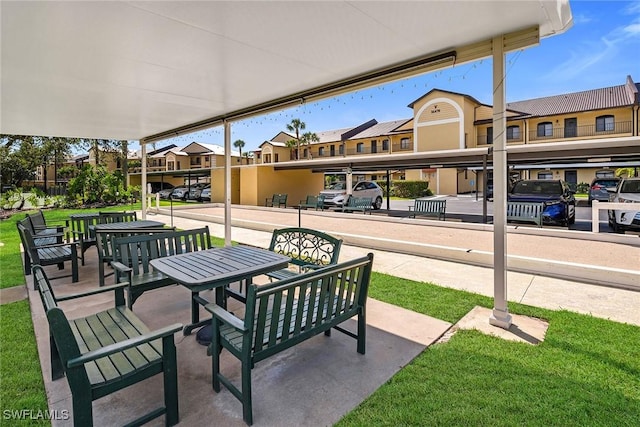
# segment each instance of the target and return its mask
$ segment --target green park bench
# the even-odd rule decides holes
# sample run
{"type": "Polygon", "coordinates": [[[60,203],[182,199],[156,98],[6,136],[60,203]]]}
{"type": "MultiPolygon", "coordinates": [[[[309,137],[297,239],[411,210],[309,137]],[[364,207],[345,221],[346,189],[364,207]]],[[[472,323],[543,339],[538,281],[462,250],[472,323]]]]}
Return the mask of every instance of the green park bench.
{"type": "Polygon", "coordinates": [[[373,207],[372,204],[372,198],[368,197],[358,197],[350,196],[347,201],[343,206],[336,209],[337,210],[344,212],[362,211],[365,215],[367,212],[370,214],[373,207]]]}
{"type": "Polygon", "coordinates": [[[152,259],[211,248],[211,240],[208,226],[196,229],[177,231],[158,232],[151,234],[140,234],[122,237],[115,237],[112,241],[112,248],[113,260],[111,264],[114,269],[117,283],[127,283],[128,307],[132,308],[134,303],[144,292],[163,287],[176,284],[174,280],[163,274],[154,270],[149,263],[152,259]]]}
{"type": "Polygon", "coordinates": [[[212,378],[214,391],[219,392],[221,382],[237,398],[242,402],[244,421],[249,425],[253,423],[251,388],[251,369],[259,362],[321,333],[329,336],[332,328],[344,333],[357,340],[357,353],[365,354],[366,327],[365,308],[374,254],[364,257],[316,270],[284,280],[262,285],[249,284],[247,291],[247,296],[243,321],[217,304],[209,304],[204,307],[212,314],[212,341],[208,352],[212,357],[212,378]],[[241,384],[239,388],[220,372],[220,354],[223,348],[241,361],[241,384]],[[357,316],[357,332],[353,333],[339,326],[343,322],[357,316]]]}
{"type": "Polygon", "coordinates": [[[544,210],[544,204],[536,202],[507,202],[507,208],[506,217],[507,221],[530,222],[535,223],[538,227],[542,227],[542,214],[544,210]]]}
{"type": "Polygon", "coordinates": [[[410,216],[416,219],[416,215],[427,216],[432,217],[436,217],[440,220],[445,220],[446,210],[446,200],[438,200],[420,199],[416,199],[413,206],[409,206],[410,216]]]}
{"type": "Polygon", "coordinates": [[[49,338],[52,381],[66,376],[72,396],[73,426],[93,426],[92,401],[161,373],[164,378],[164,406],[138,418],[130,425],[140,425],[165,414],[165,425],[175,425],[179,422],[176,353],[174,334],[182,329],[182,324],[174,324],[151,332],[146,326],[125,304],[123,284],[95,289],[84,293],[56,297],[45,273],[40,266],[33,266],[33,273],[49,325],[49,338]],[[115,292],[115,307],[80,318],[69,320],[58,302],[95,295],[104,292],[115,292]]]}
{"type": "Polygon", "coordinates": [[[324,195],[320,195],[316,196],[312,195],[307,195],[305,200],[301,200],[298,207],[302,209],[307,209],[324,210],[324,195]]]}
{"type": "Polygon", "coordinates": [[[282,207],[286,208],[287,201],[288,195],[286,194],[273,194],[271,198],[267,198],[265,201],[265,206],[268,207],[282,207]]]}

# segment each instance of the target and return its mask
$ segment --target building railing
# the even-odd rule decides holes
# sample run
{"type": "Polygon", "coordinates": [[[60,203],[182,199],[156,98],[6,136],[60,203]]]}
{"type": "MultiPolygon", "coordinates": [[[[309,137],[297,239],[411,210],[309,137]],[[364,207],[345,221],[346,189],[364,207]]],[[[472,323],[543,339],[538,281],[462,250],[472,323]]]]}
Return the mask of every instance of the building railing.
{"type": "Polygon", "coordinates": [[[537,128],[529,131],[529,141],[536,141],[556,139],[564,139],[605,136],[619,134],[632,133],[632,121],[619,121],[612,124],[607,124],[604,129],[598,129],[596,124],[571,127],[553,127],[550,135],[538,135],[538,131],[537,128]]]}
{"type": "Polygon", "coordinates": [[[407,143],[409,144],[404,143],[406,144],[393,144],[392,149],[393,152],[408,151],[413,151],[413,143],[407,143]]]}
{"type": "MultiPolygon", "coordinates": [[[[163,171],[167,170],[167,165],[162,165],[164,166],[147,166],[147,172],[154,172],[163,171]]],[[[141,173],[143,167],[139,166],[137,167],[129,167],[128,169],[129,173],[141,173]]]]}
{"type": "MultiPolygon", "coordinates": [[[[528,132],[529,141],[537,141],[556,140],[591,137],[602,137],[611,135],[626,134],[632,133],[633,126],[633,122],[629,121],[619,121],[608,125],[602,130],[598,130],[596,124],[571,127],[553,127],[548,135],[538,135],[538,128],[532,129],[528,132]]],[[[488,141],[488,135],[478,135],[477,140],[477,145],[485,145],[492,144],[492,141],[488,141]]],[[[522,134],[516,137],[507,137],[507,143],[519,142],[523,142],[522,134]]]]}

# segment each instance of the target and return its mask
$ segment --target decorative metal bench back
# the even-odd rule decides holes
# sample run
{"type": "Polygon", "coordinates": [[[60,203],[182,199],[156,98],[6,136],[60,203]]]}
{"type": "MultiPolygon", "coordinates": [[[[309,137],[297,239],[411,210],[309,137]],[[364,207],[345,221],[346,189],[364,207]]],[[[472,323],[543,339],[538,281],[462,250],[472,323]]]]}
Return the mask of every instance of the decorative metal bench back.
{"type": "Polygon", "coordinates": [[[315,265],[322,266],[332,264],[336,264],[338,261],[342,240],[319,231],[305,228],[286,228],[282,229],[274,230],[269,250],[284,254],[292,258],[291,263],[301,266],[315,265]]]}

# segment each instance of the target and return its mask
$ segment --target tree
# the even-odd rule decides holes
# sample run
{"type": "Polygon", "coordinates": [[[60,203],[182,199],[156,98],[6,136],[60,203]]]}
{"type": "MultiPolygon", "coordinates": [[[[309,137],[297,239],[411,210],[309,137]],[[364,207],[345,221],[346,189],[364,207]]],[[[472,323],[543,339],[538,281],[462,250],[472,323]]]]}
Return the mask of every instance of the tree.
{"type": "MultiPolygon", "coordinates": [[[[319,138],[316,133],[311,132],[307,132],[301,136],[300,144],[303,145],[310,146],[311,143],[320,141],[319,138]]],[[[311,151],[309,147],[308,154],[308,158],[312,157],[311,156],[311,151]]]]}
{"type": "Polygon", "coordinates": [[[242,149],[245,145],[245,143],[243,140],[239,139],[233,143],[233,146],[237,148],[239,151],[240,159],[242,159],[242,149]]]}
{"type": "Polygon", "coordinates": [[[295,118],[297,119],[292,119],[291,123],[286,125],[288,131],[295,132],[296,146],[296,160],[298,160],[300,156],[299,157],[300,147],[300,131],[306,129],[306,125],[302,120],[295,118]]]}
{"type": "Polygon", "coordinates": [[[619,177],[623,177],[625,176],[630,178],[631,177],[637,177],[638,175],[638,168],[634,167],[626,167],[624,168],[620,168],[616,169],[615,175],[619,177]]]}
{"type": "Polygon", "coordinates": [[[286,142],[286,146],[289,148],[290,152],[290,159],[293,160],[298,158],[297,153],[297,148],[299,141],[295,139],[291,139],[286,142]]]}

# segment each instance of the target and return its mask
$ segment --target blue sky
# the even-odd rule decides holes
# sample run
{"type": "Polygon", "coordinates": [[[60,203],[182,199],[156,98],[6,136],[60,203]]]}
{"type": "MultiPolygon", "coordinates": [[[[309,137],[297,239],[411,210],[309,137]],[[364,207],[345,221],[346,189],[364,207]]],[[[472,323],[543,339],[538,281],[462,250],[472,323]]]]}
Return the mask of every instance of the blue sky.
{"type": "MultiPolygon", "coordinates": [[[[563,34],[542,40],[539,46],[511,53],[507,57],[507,102],[517,101],[624,84],[629,74],[636,83],[640,82],[640,1],[570,1],[574,24],[563,34]]],[[[296,117],[305,122],[307,131],[315,132],[352,127],[374,118],[379,122],[412,117],[412,111],[406,106],[434,88],[467,94],[486,104],[492,104],[492,60],[487,59],[345,95],[232,124],[231,141],[242,139],[246,144],[243,151],[251,151],[281,131],[286,131],[286,124],[296,117]]],[[[222,128],[218,127],[158,143],[158,147],[172,143],[183,146],[193,141],[224,145],[222,128]]]]}

